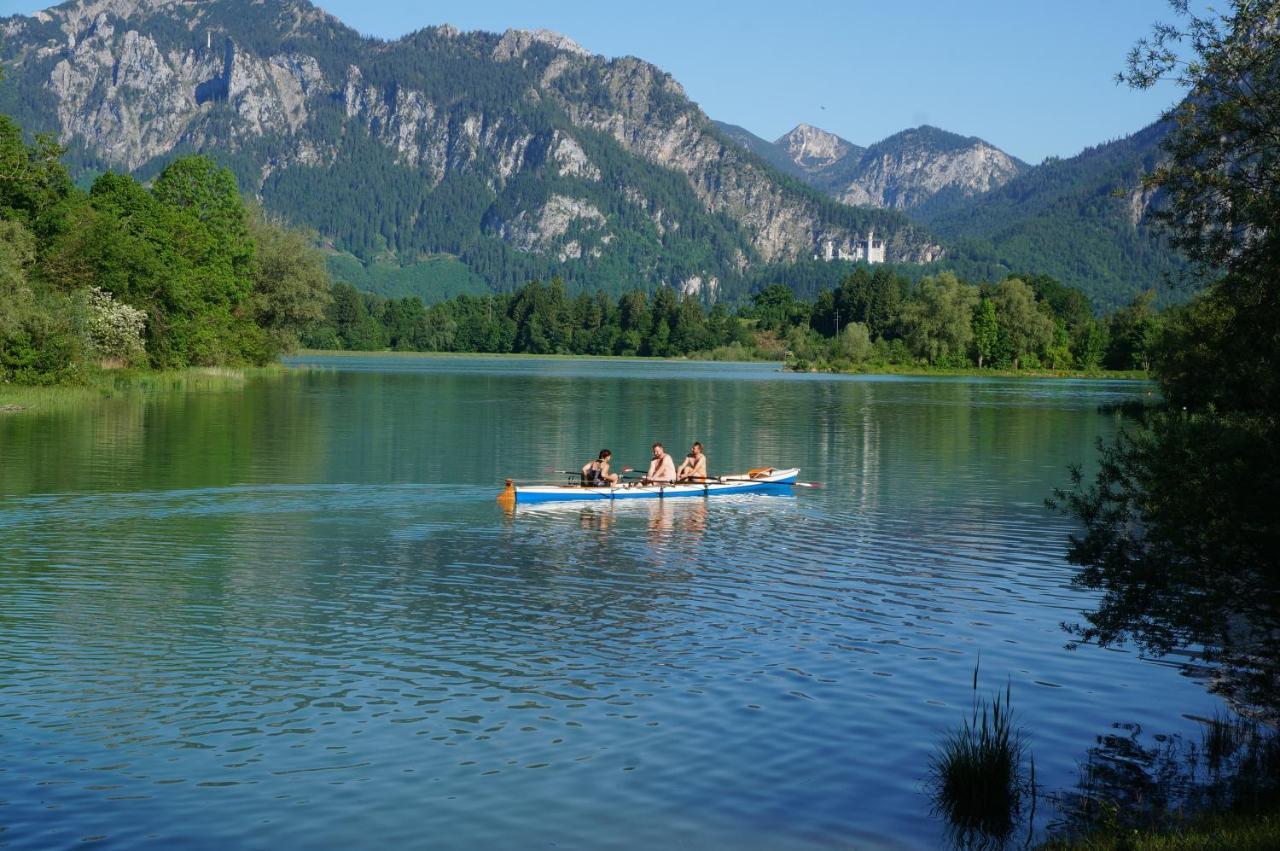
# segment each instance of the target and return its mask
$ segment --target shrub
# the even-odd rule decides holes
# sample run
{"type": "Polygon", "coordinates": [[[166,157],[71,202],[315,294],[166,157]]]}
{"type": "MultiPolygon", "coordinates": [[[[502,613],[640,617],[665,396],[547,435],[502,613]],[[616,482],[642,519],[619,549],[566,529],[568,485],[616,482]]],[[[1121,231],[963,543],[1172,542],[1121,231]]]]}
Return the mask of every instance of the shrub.
{"type": "Polygon", "coordinates": [[[101,361],[114,361],[124,366],[135,363],[145,358],[145,346],[143,340],[147,312],[113,300],[112,294],[94,286],[86,294],[85,330],[89,349],[101,361]]]}

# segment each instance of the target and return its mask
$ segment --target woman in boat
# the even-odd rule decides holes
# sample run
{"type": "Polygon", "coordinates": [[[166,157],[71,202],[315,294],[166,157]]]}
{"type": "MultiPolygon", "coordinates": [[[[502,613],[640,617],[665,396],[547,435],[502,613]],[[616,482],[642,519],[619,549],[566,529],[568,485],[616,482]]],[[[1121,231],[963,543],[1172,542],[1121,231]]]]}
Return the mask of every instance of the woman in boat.
{"type": "Polygon", "coordinates": [[[653,459],[650,464],[646,475],[642,480],[641,484],[674,484],[676,479],[675,465],[670,455],[666,453],[661,443],[653,443],[653,459]]]}
{"type": "Polygon", "coordinates": [[[586,487],[597,487],[616,486],[620,479],[620,475],[610,472],[609,465],[612,454],[610,449],[602,449],[595,460],[589,462],[581,469],[582,485],[586,487]]]}
{"type": "Polygon", "coordinates": [[[707,477],[707,460],[703,450],[703,445],[699,442],[695,442],[686,458],[677,472],[677,479],[682,482],[704,482],[707,477]]]}

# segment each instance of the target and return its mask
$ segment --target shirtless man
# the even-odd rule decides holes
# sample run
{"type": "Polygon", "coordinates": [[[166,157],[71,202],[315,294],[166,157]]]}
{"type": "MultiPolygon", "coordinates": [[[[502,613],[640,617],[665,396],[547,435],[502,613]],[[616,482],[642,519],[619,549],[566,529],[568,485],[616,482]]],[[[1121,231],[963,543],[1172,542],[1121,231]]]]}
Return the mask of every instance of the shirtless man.
{"type": "Polygon", "coordinates": [[[677,472],[677,477],[679,481],[703,482],[707,477],[707,464],[706,457],[703,451],[703,445],[699,442],[695,442],[686,458],[677,472]]]}
{"type": "Polygon", "coordinates": [[[674,484],[676,477],[675,466],[671,456],[665,453],[663,446],[659,443],[653,443],[653,459],[650,464],[646,476],[642,479],[641,484],[674,484]]]}

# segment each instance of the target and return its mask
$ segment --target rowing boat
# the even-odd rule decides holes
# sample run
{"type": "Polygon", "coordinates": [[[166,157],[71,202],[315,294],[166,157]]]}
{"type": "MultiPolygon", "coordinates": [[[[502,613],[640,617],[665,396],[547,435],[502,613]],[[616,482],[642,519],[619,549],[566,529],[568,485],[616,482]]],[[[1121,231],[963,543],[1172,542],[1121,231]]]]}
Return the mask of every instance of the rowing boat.
{"type": "Polygon", "coordinates": [[[797,483],[799,468],[782,469],[764,468],[741,474],[708,478],[698,482],[665,485],[621,484],[614,486],[591,487],[570,483],[559,485],[521,485],[508,478],[505,489],[498,497],[499,502],[511,505],[548,502],[713,496],[752,493],[784,493],[797,483]]]}

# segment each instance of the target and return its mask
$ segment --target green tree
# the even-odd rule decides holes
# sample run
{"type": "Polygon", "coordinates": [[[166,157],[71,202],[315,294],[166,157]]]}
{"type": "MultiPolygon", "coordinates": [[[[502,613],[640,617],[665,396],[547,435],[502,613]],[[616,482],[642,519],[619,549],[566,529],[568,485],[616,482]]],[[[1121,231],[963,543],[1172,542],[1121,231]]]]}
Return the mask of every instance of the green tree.
{"type": "Polygon", "coordinates": [[[1077,331],[1073,341],[1073,349],[1076,360],[1080,368],[1089,371],[1100,369],[1110,342],[1106,324],[1096,319],[1091,319],[1077,331]]]}
{"type": "Polygon", "coordinates": [[[267,332],[273,354],[296,350],[302,331],[323,319],[331,295],[332,282],[326,269],[324,255],[312,245],[308,235],[300,231],[288,229],[255,206],[248,211],[247,232],[255,247],[250,306],[255,322],[267,332]]]}
{"type": "Polygon", "coordinates": [[[0,113],[0,218],[21,222],[41,241],[49,239],[64,228],[67,203],[74,198],[74,188],[67,172],[60,161],[63,150],[50,134],[37,135],[34,145],[26,145],[21,127],[9,116],[0,113]]]}
{"type": "Polygon", "coordinates": [[[1167,156],[1144,179],[1144,187],[1165,194],[1165,204],[1154,212],[1175,245],[1210,274],[1219,269],[1249,273],[1276,265],[1280,228],[1280,161],[1277,129],[1280,125],[1280,11],[1274,3],[1257,0],[1226,0],[1224,14],[1192,14],[1187,0],[1172,0],[1171,5],[1182,22],[1156,25],[1151,36],[1138,41],[1128,56],[1128,67],[1117,79],[1141,90],[1170,78],[1189,90],[1187,96],[1164,116],[1173,125],[1163,144],[1167,156]]]}
{"type": "Polygon", "coordinates": [[[1032,288],[1020,279],[1011,277],[1004,280],[996,287],[993,298],[1000,330],[1007,344],[1014,369],[1019,369],[1029,356],[1036,358],[1053,341],[1054,321],[1038,306],[1032,288]]]}
{"type": "Polygon", "coordinates": [[[973,321],[973,337],[977,365],[980,369],[992,357],[999,338],[999,328],[994,303],[988,298],[982,298],[974,312],[973,321]]]}
{"type": "Polygon", "coordinates": [[[1152,654],[1193,647],[1199,658],[1220,663],[1214,687],[1277,712],[1280,704],[1280,517],[1273,508],[1280,502],[1280,382],[1276,367],[1280,358],[1280,184],[1280,7],[1277,3],[1229,0],[1223,13],[1192,14],[1181,0],[1173,4],[1180,22],[1160,25],[1132,51],[1124,80],[1141,89],[1171,75],[1191,88],[1188,98],[1171,111],[1165,161],[1148,176],[1147,188],[1165,193],[1161,218],[1171,237],[1206,276],[1225,274],[1170,321],[1150,357],[1164,397],[1103,451],[1098,471],[1090,484],[1076,471],[1074,489],[1058,497],[1082,522],[1084,532],[1071,540],[1069,557],[1079,568],[1075,583],[1101,596],[1077,631],[1082,639],[1107,644],[1132,639],[1152,654]]]}
{"type": "Polygon", "coordinates": [[[751,296],[752,316],[757,319],[758,327],[763,330],[782,330],[799,323],[806,312],[797,300],[791,287],[784,284],[772,284],[751,296]]]}
{"type": "Polygon", "coordinates": [[[951,273],[945,272],[940,275],[923,279],[914,295],[902,306],[901,323],[904,339],[914,355],[932,364],[960,365],[965,361],[973,332],[973,311],[979,300],[976,288],[962,283],[951,273]]]}
{"type": "Polygon", "coordinates": [[[1151,355],[1156,345],[1159,328],[1158,320],[1154,307],[1155,292],[1150,290],[1135,297],[1126,307],[1116,311],[1111,318],[1109,332],[1109,346],[1106,358],[1107,367],[1122,370],[1138,369],[1147,370],[1151,365],[1151,355]]]}
{"type": "Polygon", "coordinates": [[[843,328],[836,342],[834,353],[835,357],[849,362],[856,365],[865,363],[873,357],[874,349],[868,328],[864,323],[853,322],[843,328]]]}
{"type": "Polygon", "coordinates": [[[27,384],[51,384],[75,379],[79,373],[82,353],[75,306],[67,297],[35,285],[29,278],[35,266],[37,243],[35,236],[22,222],[0,219],[0,381],[27,384]]]}

